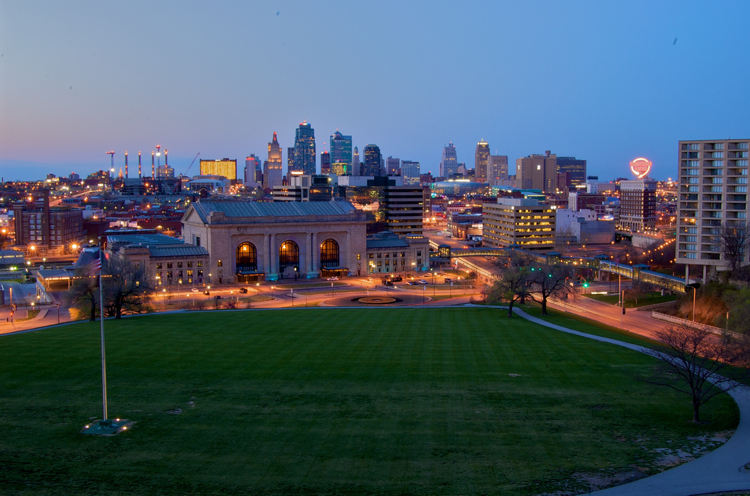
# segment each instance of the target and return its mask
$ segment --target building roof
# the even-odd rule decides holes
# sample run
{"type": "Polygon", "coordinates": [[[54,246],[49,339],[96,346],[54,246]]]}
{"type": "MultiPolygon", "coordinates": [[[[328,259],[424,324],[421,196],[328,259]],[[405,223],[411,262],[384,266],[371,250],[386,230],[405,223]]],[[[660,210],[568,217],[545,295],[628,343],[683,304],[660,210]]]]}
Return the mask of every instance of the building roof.
{"type": "Polygon", "coordinates": [[[189,245],[183,246],[149,246],[150,256],[156,258],[162,257],[173,258],[192,256],[207,256],[208,253],[205,247],[189,245]]]}
{"type": "Polygon", "coordinates": [[[220,212],[230,218],[267,217],[334,216],[346,215],[356,210],[352,204],[346,201],[316,202],[276,202],[272,203],[266,202],[222,201],[199,201],[190,205],[205,224],[208,220],[208,216],[213,212],[220,212]]]}
{"type": "Polygon", "coordinates": [[[120,245],[140,245],[150,247],[156,245],[183,245],[184,241],[179,239],[161,234],[128,234],[124,235],[107,235],[108,242],[111,246],[120,245]]]}

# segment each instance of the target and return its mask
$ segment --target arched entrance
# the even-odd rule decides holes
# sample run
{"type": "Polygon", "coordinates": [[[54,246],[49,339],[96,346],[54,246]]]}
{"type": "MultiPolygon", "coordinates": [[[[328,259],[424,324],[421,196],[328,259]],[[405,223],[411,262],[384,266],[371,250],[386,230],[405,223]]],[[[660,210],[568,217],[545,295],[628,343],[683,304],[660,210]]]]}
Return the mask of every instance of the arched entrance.
{"type": "Polygon", "coordinates": [[[293,241],[287,240],[282,243],[279,249],[279,276],[282,278],[297,278],[299,275],[299,249],[297,244],[293,241]]]}
{"type": "Polygon", "coordinates": [[[340,267],[340,248],[338,242],[333,239],[326,239],[320,246],[320,255],[321,277],[344,276],[348,274],[348,269],[340,267]]]}
{"type": "Polygon", "coordinates": [[[257,249],[252,243],[244,242],[237,247],[236,254],[236,271],[237,281],[241,283],[248,282],[253,282],[259,280],[260,273],[259,275],[257,268],[257,249]]]}

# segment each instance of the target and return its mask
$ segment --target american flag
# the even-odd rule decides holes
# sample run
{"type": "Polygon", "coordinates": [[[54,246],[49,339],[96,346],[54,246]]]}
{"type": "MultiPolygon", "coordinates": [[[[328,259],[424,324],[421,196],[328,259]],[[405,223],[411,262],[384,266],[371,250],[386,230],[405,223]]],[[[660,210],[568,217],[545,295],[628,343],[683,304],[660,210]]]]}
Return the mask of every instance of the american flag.
{"type": "Polygon", "coordinates": [[[97,257],[94,261],[89,264],[89,273],[92,275],[97,275],[100,273],[101,269],[101,259],[97,257]]]}

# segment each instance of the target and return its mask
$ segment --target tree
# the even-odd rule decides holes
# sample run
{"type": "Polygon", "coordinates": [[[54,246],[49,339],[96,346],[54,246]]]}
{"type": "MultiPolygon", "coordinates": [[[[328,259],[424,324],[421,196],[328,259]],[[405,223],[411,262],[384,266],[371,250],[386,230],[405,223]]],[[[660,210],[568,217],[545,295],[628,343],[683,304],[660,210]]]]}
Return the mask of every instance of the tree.
{"type": "Polygon", "coordinates": [[[145,268],[130,263],[122,257],[115,255],[108,258],[103,269],[106,276],[103,281],[105,306],[108,314],[120,319],[124,311],[138,313],[149,300],[148,295],[151,289],[147,272],[145,268]]]}
{"type": "Polygon", "coordinates": [[[744,223],[730,224],[724,223],[715,237],[716,242],[720,245],[724,260],[728,262],[732,273],[736,272],[740,269],[745,258],[750,240],[750,227],[747,222],[744,223]]]}
{"type": "Polygon", "coordinates": [[[90,321],[96,321],[97,308],[99,307],[99,300],[98,277],[92,274],[88,268],[79,268],[74,273],[74,281],[72,287],[66,294],[66,298],[68,305],[89,313],[90,321]]]}
{"type": "Polygon", "coordinates": [[[661,360],[655,377],[645,381],[654,384],[667,387],[692,397],[693,422],[700,422],[699,410],[701,406],[720,393],[736,388],[740,383],[721,374],[734,366],[746,367],[750,349],[744,339],[732,339],[727,336],[723,338],[706,331],[688,326],[681,325],[668,327],[655,332],[655,337],[667,348],[662,350],[652,350],[648,353],[661,360]]]}
{"type": "Polygon", "coordinates": [[[496,279],[488,294],[489,301],[496,301],[501,300],[509,302],[508,317],[512,317],[512,311],[515,301],[520,301],[522,304],[526,298],[530,296],[533,282],[532,273],[530,265],[530,258],[522,254],[517,254],[513,253],[506,267],[500,261],[496,266],[496,279]]]}
{"type": "Polygon", "coordinates": [[[557,265],[533,267],[531,269],[532,299],[541,303],[542,315],[547,315],[547,299],[553,296],[566,296],[571,292],[571,288],[567,283],[567,279],[572,276],[572,272],[568,267],[557,265]]]}

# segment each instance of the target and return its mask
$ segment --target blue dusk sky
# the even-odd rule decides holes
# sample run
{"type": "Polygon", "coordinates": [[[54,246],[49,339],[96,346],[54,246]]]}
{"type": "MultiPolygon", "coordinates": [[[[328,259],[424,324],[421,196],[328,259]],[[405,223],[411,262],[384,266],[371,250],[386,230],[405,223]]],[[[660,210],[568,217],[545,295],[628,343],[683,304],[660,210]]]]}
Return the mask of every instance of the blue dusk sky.
{"type": "Polygon", "coordinates": [[[293,144],[295,127],[305,119],[314,126],[319,153],[336,129],[352,136],[361,153],[368,142],[379,145],[383,155],[422,162],[422,171],[437,172],[443,146],[451,141],[457,146],[458,160],[473,168],[475,143],[485,138],[493,152],[515,158],[545,151],[587,159],[589,173],[606,180],[629,175],[628,161],[642,155],[654,161],[653,178],[676,177],[678,139],[750,138],[749,1],[489,1],[485,2],[401,1],[219,1],[0,1],[0,176],[7,180],[40,178],[49,172],[64,176],[74,170],[82,175],[109,166],[107,151],[114,150],[118,169],[127,149],[133,165],[140,149],[145,161],[158,143],[169,150],[170,164],[183,173],[194,156],[238,159],[240,172],[248,153],[267,158],[267,144],[275,130],[284,151],[293,144]]]}

